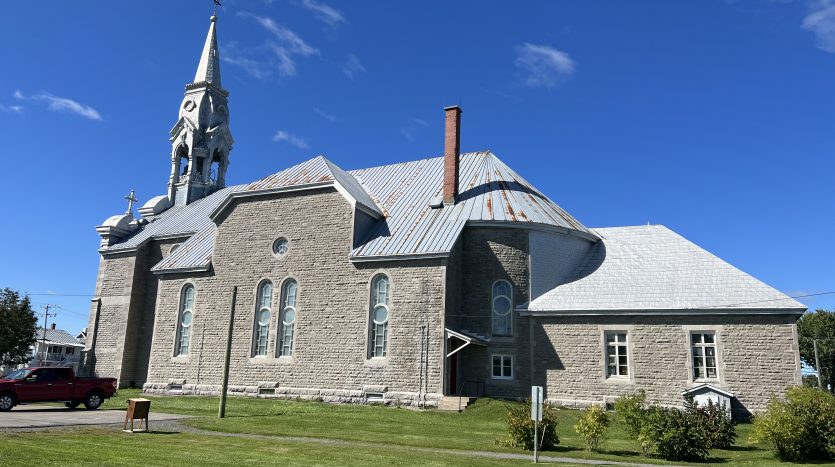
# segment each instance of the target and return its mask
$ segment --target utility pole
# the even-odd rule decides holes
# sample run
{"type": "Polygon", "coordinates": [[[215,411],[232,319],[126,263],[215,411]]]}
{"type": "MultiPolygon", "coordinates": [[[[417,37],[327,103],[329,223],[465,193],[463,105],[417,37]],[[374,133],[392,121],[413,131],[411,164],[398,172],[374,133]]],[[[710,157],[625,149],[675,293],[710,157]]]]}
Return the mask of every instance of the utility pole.
{"type": "Polygon", "coordinates": [[[224,364],[223,376],[221,390],[221,396],[218,415],[219,418],[224,418],[225,414],[227,395],[229,374],[231,355],[231,348],[233,333],[234,318],[236,301],[238,287],[234,285],[232,293],[232,299],[230,309],[230,313],[224,364]]]}
{"type": "Polygon", "coordinates": [[[48,320],[49,316],[55,317],[57,314],[50,314],[49,311],[50,308],[55,307],[55,305],[45,304],[47,305],[43,305],[44,313],[44,325],[42,335],[42,339],[41,346],[43,351],[41,355],[40,365],[43,366],[46,356],[47,350],[45,345],[48,320]]]}
{"type": "Polygon", "coordinates": [[[821,370],[819,362],[817,343],[817,339],[813,338],[813,344],[815,360],[815,365],[819,389],[823,389],[822,381],[821,376],[821,370]]]}

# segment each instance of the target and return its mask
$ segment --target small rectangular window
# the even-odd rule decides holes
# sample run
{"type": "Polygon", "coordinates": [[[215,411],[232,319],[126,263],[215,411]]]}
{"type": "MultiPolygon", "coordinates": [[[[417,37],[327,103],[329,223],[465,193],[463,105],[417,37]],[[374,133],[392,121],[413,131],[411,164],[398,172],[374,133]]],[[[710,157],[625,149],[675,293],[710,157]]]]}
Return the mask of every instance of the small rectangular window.
{"type": "Polygon", "coordinates": [[[691,333],[691,340],[693,363],[693,379],[698,380],[709,379],[713,380],[718,378],[717,367],[717,352],[715,338],[715,334],[712,332],[691,333]]]}
{"type": "Polygon", "coordinates": [[[66,350],[65,354],[68,355],[73,355],[74,353],[74,348],[72,347],[67,347],[66,350]]]}
{"type": "Polygon", "coordinates": [[[258,390],[258,394],[261,395],[275,395],[275,388],[259,388],[258,390]]]}
{"type": "Polygon", "coordinates": [[[607,377],[629,377],[628,346],[628,334],[624,331],[614,331],[612,332],[606,332],[605,336],[606,342],[606,357],[607,377]]]}
{"type": "Polygon", "coordinates": [[[512,379],[513,375],[513,359],[511,355],[494,354],[492,357],[492,379],[512,379]]]}

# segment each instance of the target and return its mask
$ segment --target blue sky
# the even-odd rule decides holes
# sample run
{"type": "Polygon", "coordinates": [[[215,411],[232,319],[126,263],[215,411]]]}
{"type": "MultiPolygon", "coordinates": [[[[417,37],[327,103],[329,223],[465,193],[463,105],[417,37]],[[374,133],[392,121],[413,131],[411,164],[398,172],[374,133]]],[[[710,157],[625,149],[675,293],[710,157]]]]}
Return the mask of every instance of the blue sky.
{"type": "MultiPolygon", "coordinates": [[[[230,91],[230,125],[236,140],[227,177],[230,184],[252,181],[322,152],[346,170],[438,155],[442,150],[443,106],[460,102],[463,108],[462,151],[490,149],[585,224],[595,227],[661,223],[743,270],[793,296],[835,291],[835,188],[835,1],[716,0],[623,2],[338,2],[331,0],[225,0],[218,24],[224,86],[230,91]]],[[[170,169],[168,131],[176,120],[184,85],[192,80],[209,22],[212,1],[74,2],[52,1],[5,3],[0,26],[0,120],[4,177],[0,189],[0,284],[31,293],[36,305],[57,304],[57,324],[73,332],[85,326],[99,259],[95,225],[126,208],[125,195],[133,188],[142,202],[165,191],[170,169]]],[[[835,308],[835,294],[800,299],[810,307],[835,308]]]]}

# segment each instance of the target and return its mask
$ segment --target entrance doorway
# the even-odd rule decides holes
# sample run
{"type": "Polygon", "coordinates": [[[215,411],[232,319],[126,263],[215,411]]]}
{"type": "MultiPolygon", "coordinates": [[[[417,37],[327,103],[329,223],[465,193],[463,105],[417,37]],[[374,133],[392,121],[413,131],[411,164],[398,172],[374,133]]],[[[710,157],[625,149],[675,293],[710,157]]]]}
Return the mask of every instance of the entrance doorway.
{"type": "Polygon", "coordinates": [[[449,366],[448,364],[449,372],[449,395],[458,395],[458,354],[456,353],[449,357],[449,366]]]}

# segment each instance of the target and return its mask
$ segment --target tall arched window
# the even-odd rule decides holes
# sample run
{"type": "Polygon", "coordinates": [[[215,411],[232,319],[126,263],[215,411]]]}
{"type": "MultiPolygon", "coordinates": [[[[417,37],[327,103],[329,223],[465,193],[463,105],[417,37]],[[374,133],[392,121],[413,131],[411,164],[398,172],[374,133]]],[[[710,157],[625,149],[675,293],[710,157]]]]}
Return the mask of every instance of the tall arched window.
{"type": "Polygon", "coordinates": [[[293,349],[294,325],[296,318],[296,310],[297,284],[294,280],[290,279],[285,282],[282,291],[282,307],[281,314],[280,335],[279,356],[292,356],[293,349]]]}
{"type": "Polygon", "coordinates": [[[267,355],[267,351],[269,336],[269,332],[271,317],[271,306],[273,290],[272,282],[264,281],[259,287],[258,291],[254,331],[255,333],[253,347],[253,352],[255,356],[263,356],[267,355]]]}
{"type": "Polygon", "coordinates": [[[189,284],[183,288],[181,295],[178,329],[178,334],[176,344],[176,354],[177,356],[189,354],[190,333],[193,317],[193,310],[195,291],[193,285],[189,284]]]}
{"type": "Polygon", "coordinates": [[[492,294],[492,335],[507,336],[512,335],[512,319],[513,299],[512,288],[509,282],[504,280],[500,280],[493,283],[492,294]]]}
{"type": "Polygon", "coordinates": [[[390,306],[390,283],[388,277],[384,275],[378,275],[373,279],[371,288],[370,335],[370,353],[371,357],[385,357],[387,353],[388,327],[390,306]]]}

